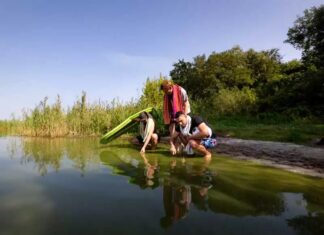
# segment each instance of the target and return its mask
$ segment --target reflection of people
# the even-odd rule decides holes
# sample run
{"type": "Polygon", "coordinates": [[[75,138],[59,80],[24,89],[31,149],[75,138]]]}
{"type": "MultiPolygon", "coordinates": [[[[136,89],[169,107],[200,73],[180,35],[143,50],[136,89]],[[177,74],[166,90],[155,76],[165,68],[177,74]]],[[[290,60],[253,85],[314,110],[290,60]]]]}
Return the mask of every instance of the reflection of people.
{"type": "Polygon", "coordinates": [[[208,190],[212,188],[212,184],[213,178],[216,174],[211,172],[208,168],[203,167],[198,170],[197,174],[198,184],[193,187],[192,188],[192,201],[195,205],[198,208],[202,210],[208,210],[209,206],[208,205],[208,190]]]}
{"type": "Polygon", "coordinates": [[[126,155],[120,154],[122,155],[118,155],[119,159],[123,162],[117,164],[117,168],[120,169],[121,174],[129,176],[131,179],[130,181],[138,185],[142,188],[148,188],[146,187],[154,188],[159,186],[159,180],[158,176],[159,172],[159,167],[157,158],[152,159],[150,160],[145,157],[145,153],[141,153],[140,155],[142,159],[142,160],[138,159],[127,154],[126,155]]]}
{"type": "Polygon", "coordinates": [[[174,121],[176,112],[181,111],[185,113],[186,114],[190,113],[190,106],[188,97],[187,93],[184,88],[178,85],[174,84],[172,84],[172,82],[168,80],[164,80],[161,85],[161,90],[163,90],[164,94],[163,110],[163,114],[164,124],[165,124],[169,125],[169,129],[170,135],[171,137],[174,133],[175,129],[175,123],[174,121]]]}
{"type": "Polygon", "coordinates": [[[161,219],[161,226],[166,227],[170,226],[171,225],[178,220],[182,219],[183,218],[187,215],[191,201],[191,189],[189,185],[178,185],[171,182],[165,182],[163,188],[163,201],[165,212],[166,215],[162,218],[161,219]]]}
{"type": "Polygon", "coordinates": [[[158,164],[156,158],[153,164],[150,164],[148,160],[145,156],[145,153],[141,153],[142,158],[145,165],[144,170],[144,175],[146,178],[146,184],[149,186],[153,186],[154,184],[154,176],[155,174],[158,170],[158,164]]]}
{"type": "Polygon", "coordinates": [[[185,217],[189,213],[190,203],[197,203],[198,208],[208,210],[208,190],[212,187],[213,175],[214,175],[207,167],[207,165],[191,165],[179,159],[171,159],[170,164],[170,176],[164,180],[163,191],[163,200],[165,212],[165,216],[160,219],[161,226],[165,228],[170,226],[179,220],[185,217]]]}
{"type": "Polygon", "coordinates": [[[189,154],[193,149],[198,151],[204,155],[206,159],[211,159],[211,153],[206,149],[216,146],[217,143],[215,138],[216,136],[212,133],[212,129],[206,124],[200,116],[190,116],[180,111],[176,113],[176,122],[180,124],[176,129],[174,134],[171,138],[170,142],[171,146],[171,152],[174,156],[177,153],[176,148],[177,147],[174,142],[179,135],[181,141],[186,147],[187,154],[189,154]]]}
{"type": "Polygon", "coordinates": [[[137,135],[137,140],[139,143],[143,143],[143,145],[140,151],[140,152],[144,153],[148,144],[150,143],[151,144],[151,148],[153,149],[157,146],[158,140],[159,138],[157,133],[156,132],[156,128],[154,120],[151,114],[150,114],[146,112],[142,112],[139,117],[139,118],[134,119],[134,121],[140,122],[139,131],[140,135],[138,137],[137,135]]]}

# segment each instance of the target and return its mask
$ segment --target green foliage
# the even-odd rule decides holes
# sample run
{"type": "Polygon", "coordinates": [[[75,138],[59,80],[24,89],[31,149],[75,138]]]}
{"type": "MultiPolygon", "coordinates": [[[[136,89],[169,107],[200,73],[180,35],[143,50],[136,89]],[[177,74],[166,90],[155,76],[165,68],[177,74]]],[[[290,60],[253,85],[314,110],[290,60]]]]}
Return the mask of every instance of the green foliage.
{"type": "Polygon", "coordinates": [[[117,99],[113,99],[110,103],[104,102],[97,102],[90,104],[86,102],[86,94],[87,93],[83,92],[80,100],[77,100],[72,107],[67,113],[67,123],[70,135],[99,135],[104,133],[116,126],[130,115],[138,110],[138,104],[132,100],[126,104],[122,102],[117,99]]]}
{"type": "Polygon", "coordinates": [[[279,54],[278,49],[273,49],[266,51],[257,52],[251,49],[246,52],[247,66],[251,72],[251,76],[253,81],[252,87],[259,90],[260,95],[263,95],[264,90],[263,89],[267,83],[280,80],[283,77],[280,73],[281,57],[279,54]]]}
{"type": "Polygon", "coordinates": [[[313,145],[315,140],[324,135],[324,126],[322,120],[315,118],[295,118],[276,113],[262,113],[257,115],[234,115],[236,116],[223,115],[210,117],[207,121],[211,124],[218,135],[224,135],[237,138],[250,139],[265,140],[274,141],[291,142],[300,144],[313,145]]]}
{"type": "Polygon", "coordinates": [[[195,100],[201,98],[208,98],[218,92],[220,89],[237,87],[241,89],[244,87],[258,87],[270,81],[280,79],[280,57],[277,49],[266,51],[257,52],[251,49],[245,52],[240,47],[236,46],[229,50],[219,53],[213,53],[206,59],[205,55],[195,57],[193,63],[180,61],[174,65],[174,69],[170,73],[173,80],[180,85],[185,86],[189,93],[193,93],[192,98],[195,100]]]}
{"type": "Polygon", "coordinates": [[[295,106],[291,108],[299,110],[300,105],[304,111],[306,108],[308,111],[317,116],[324,116],[324,5],[320,6],[305,10],[303,16],[297,18],[293,27],[288,30],[288,39],[285,41],[290,43],[295,47],[302,50],[302,57],[303,67],[302,71],[292,75],[293,78],[291,83],[283,89],[282,93],[294,94],[293,99],[295,106]]]}
{"type": "Polygon", "coordinates": [[[159,79],[148,79],[145,84],[143,89],[143,93],[139,101],[131,100],[128,102],[122,102],[118,99],[114,99],[110,102],[104,102],[100,101],[92,104],[88,103],[86,92],[82,92],[81,97],[76,100],[72,107],[67,108],[67,112],[63,110],[61,101],[59,95],[54,104],[48,104],[48,99],[46,96],[32,111],[23,111],[23,120],[19,121],[13,120],[0,122],[0,134],[15,134],[29,136],[46,136],[50,137],[65,136],[80,136],[101,135],[112,129],[131,115],[145,108],[152,106],[156,108],[155,120],[161,133],[167,132],[163,124],[161,107],[162,107],[163,94],[160,90],[161,83],[164,78],[160,77],[159,79]]]}
{"type": "Polygon", "coordinates": [[[142,90],[142,95],[139,102],[141,106],[146,107],[154,107],[157,109],[162,109],[163,91],[161,91],[160,87],[163,80],[167,78],[160,76],[160,78],[158,79],[154,79],[150,80],[149,78],[147,79],[142,90]]]}
{"type": "Polygon", "coordinates": [[[232,89],[221,89],[213,98],[212,110],[214,110],[219,114],[233,114],[246,113],[250,113],[255,110],[257,98],[254,90],[248,88],[244,88],[240,91],[237,87],[232,89]]]}
{"type": "Polygon", "coordinates": [[[20,130],[22,125],[22,122],[13,118],[12,120],[0,120],[0,136],[3,135],[11,135],[17,133],[17,130],[20,130]]]}
{"type": "Polygon", "coordinates": [[[211,82],[214,82],[215,80],[219,80],[218,85],[218,89],[227,88],[239,87],[240,88],[247,86],[251,86],[254,82],[252,76],[251,77],[252,71],[247,67],[246,58],[246,54],[240,47],[236,46],[229,50],[224,52],[218,53],[212,53],[209,57],[206,64],[206,73],[212,78],[211,82]]]}
{"type": "Polygon", "coordinates": [[[276,112],[293,117],[324,116],[324,4],[317,8],[313,7],[309,10],[305,10],[304,15],[296,20],[295,24],[288,32],[288,37],[286,41],[303,50],[303,57],[302,61],[295,60],[283,63],[277,48],[258,52],[252,49],[244,51],[238,46],[226,51],[212,54],[208,56],[203,55],[195,57],[191,63],[181,60],[175,64],[170,74],[174,82],[184,87],[187,91],[193,104],[193,111],[208,115],[218,113],[230,115],[248,113],[276,112]]]}
{"type": "Polygon", "coordinates": [[[65,119],[61,104],[60,96],[58,96],[54,104],[50,105],[47,103],[48,99],[46,96],[43,101],[42,101],[31,111],[30,116],[26,111],[24,114],[24,129],[21,134],[25,135],[44,136],[49,136],[51,137],[65,135],[66,131],[67,131],[65,123],[65,119]]]}
{"type": "MultiPolygon", "coordinates": [[[[193,76],[193,67],[192,63],[188,62],[186,62],[183,60],[179,60],[178,63],[173,64],[174,68],[170,73],[170,75],[174,81],[178,84],[182,86],[189,84],[190,82],[194,82],[194,80],[190,78],[194,77],[193,76]]],[[[193,85],[189,87],[194,87],[193,85]]]]}
{"type": "Polygon", "coordinates": [[[296,48],[302,50],[303,61],[307,64],[313,64],[318,67],[324,67],[324,5],[320,5],[319,7],[314,7],[310,9],[306,9],[303,16],[297,18],[295,22],[293,27],[289,29],[287,34],[288,38],[286,42],[290,43],[296,48]]]}
{"type": "Polygon", "coordinates": [[[28,112],[24,110],[22,120],[17,120],[13,119],[8,121],[0,121],[0,133],[8,135],[41,136],[53,137],[64,136],[81,136],[100,135],[106,132],[116,126],[130,115],[138,111],[140,108],[139,104],[133,100],[126,103],[121,102],[115,99],[110,102],[96,102],[92,104],[88,103],[87,100],[86,93],[82,91],[81,98],[77,100],[71,108],[68,108],[66,112],[63,109],[59,95],[54,104],[48,104],[48,98],[46,97],[32,110],[28,112]]]}
{"type": "Polygon", "coordinates": [[[213,53],[206,59],[205,55],[195,57],[193,63],[187,62],[182,60],[175,64],[173,69],[170,73],[172,79],[186,89],[193,103],[193,111],[205,113],[208,115],[212,110],[212,113],[230,114],[247,113],[257,111],[256,107],[259,107],[259,100],[267,99],[268,95],[273,93],[273,88],[270,84],[275,83],[282,80],[280,56],[277,49],[265,51],[257,52],[251,49],[247,51],[243,51],[240,47],[236,46],[229,50],[219,53],[213,53]],[[207,107],[200,107],[202,105],[207,107]]]}
{"type": "Polygon", "coordinates": [[[266,80],[274,76],[270,76],[277,71],[278,63],[272,59],[271,55],[267,52],[256,52],[252,50],[245,52],[239,47],[237,46],[229,50],[219,53],[213,53],[206,59],[205,55],[195,57],[193,63],[187,62],[180,60],[178,63],[174,64],[174,69],[169,73],[174,82],[186,88],[191,98],[196,101],[200,99],[209,99],[212,97],[222,89],[230,89],[236,87],[240,89],[253,87],[261,79],[266,80]],[[270,61],[266,67],[262,59],[266,61],[265,57],[270,61]]]}
{"type": "Polygon", "coordinates": [[[286,114],[305,117],[305,116],[314,115],[319,117],[324,115],[324,69],[318,69],[314,66],[305,67],[305,65],[297,61],[291,61],[281,65],[282,78],[281,80],[268,83],[264,86],[264,90],[268,89],[267,95],[260,97],[259,102],[259,111],[263,112],[265,111],[285,113],[286,114]]]}

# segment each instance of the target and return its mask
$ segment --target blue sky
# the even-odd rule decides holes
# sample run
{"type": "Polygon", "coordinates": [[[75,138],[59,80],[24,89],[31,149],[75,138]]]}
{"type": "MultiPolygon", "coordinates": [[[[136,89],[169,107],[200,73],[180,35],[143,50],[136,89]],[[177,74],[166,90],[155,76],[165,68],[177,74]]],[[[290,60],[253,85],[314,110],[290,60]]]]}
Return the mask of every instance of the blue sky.
{"type": "Polygon", "coordinates": [[[82,90],[86,91],[90,102],[98,100],[112,100],[115,96],[125,101],[139,97],[146,78],[157,78],[160,73],[168,76],[173,64],[180,59],[191,60],[195,56],[203,54],[208,55],[214,51],[218,52],[229,49],[235,45],[239,45],[245,50],[251,48],[257,50],[279,48],[285,61],[300,57],[300,53],[288,44],[282,43],[286,39],[287,29],[292,26],[298,14],[302,15],[304,10],[313,6],[319,6],[324,0],[271,0],[265,1],[253,0],[146,0],[5,0],[0,0],[0,119],[8,119],[13,112],[18,118],[23,108],[32,108],[47,95],[50,102],[54,102],[56,95],[60,94],[64,105],[72,105],[82,90]]]}

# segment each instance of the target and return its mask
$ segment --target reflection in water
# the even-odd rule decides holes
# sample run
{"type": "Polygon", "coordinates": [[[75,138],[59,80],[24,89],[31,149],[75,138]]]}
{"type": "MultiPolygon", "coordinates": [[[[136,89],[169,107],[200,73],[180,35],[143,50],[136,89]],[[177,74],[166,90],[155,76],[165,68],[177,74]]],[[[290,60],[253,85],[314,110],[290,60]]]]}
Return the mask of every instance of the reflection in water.
{"type": "Polygon", "coordinates": [[[167,228],[179,220],[186,217],[189,212],[190,206],[191,203],[195,204],[200,210],[208,210],[208,191],[212,186],[214,178],[217,174],[215,172],[211,172],[204,164],[199,166],[192,166],[183,160],[179,160],[173,159],[170,163],[170,174],[164,178],[163,189],[163,203],[165,211],[165,216],[161,218],[160,223],[162,227],[167,228]]]}
{"type": "Polygon", "coordinates": [[[155,181],[154,183],[154,179],[158,179],[159,168],[157,158],[154,158],[154,159],[151,164],[147,158],[146,158],[145,154],[141,153],[141,156],[143,160],[145,166],[144,167],[144,175],[146,179],[146,185],[150,187],[157,186],[158,186],[158,181],[155,181]]]}
{"type": "MultiPolygon", "coordinates": [[[[128,198],[153,193],[158,204],[155,209],[157,214],[154,222],[161,227],[168,230],[197,223],[210,225],[213,233],[226,222],[239,226],[245,225],[246,233],[258,234],[258,231],[266,231],[272,226],[277,229],[274,233],[284,231],[288,234],[324,234],[323,222],[324,214],[324,181],[262,166],[240,161],[217,157],[210,162],[206,162],[201,158],[182,159],[169,156],[167,149],[161,149],[141,156],[130,144],[118,144],[100,147],[96,138],[73,139],[55,139],[37,138],[13,139],[7,144],[7,151],[11,159],[18,159],[22,165],[34,165],[39,174],[46,177],[42,177],[44,184],[49,183],[48,189],[44,187],[38,187],[38,182],[33,181],[38,193],[43,205],[49,205],[41,213],[58,208],[54,196],[50,202],[46,197],[47,193],[58,196],[58,201],[66,201],[64,208],[72,203],[71,198],[67,199],[64,192],[56,191],[51,187],[58,186],[54,189],[62,190],[60,179],[66,183],[65,189],[76,196],[89,194],[101,206],[97,208],[86,207],[86,211],[93,210],[94,214],[101,212],[105,215],[109,212],[101,209],[108,199],[104,197],[100,199],[99,194],[118,198],[118,192],[131,185],[133,194],[128,198]],[[68,173],[56,176],[58,180],[50,174],[52,170],[59,172],[63,169],[76,170],[85,173],[91,166],[107,170],[95,172],[96,178],[87,177],[90,183],[98,182],[99,187],[93,186],[91,191],[83,182],[79,182],[78,190],[74,190],[74,184],[67,182],[65,177],[71,177],[68,173]],[[100,184],[103,177],[107,180],[114,178],[120,179],[113,189],[115,193],[110,193],[111,189],[100,184]],[[113,170],[109,171],[102,165],[107,166],[113,170]],[[120,175],[126,177],[129,184],[120,175]],[[190,223],[182,225],[189,220],[190,223]]],[[[73,218],[79,216],[79,204],[71,212],[73,218]]],[[[1,198],[9,205],[15,205],[7,196],[1,198]]],[[[129,213],[143,214],[142,206],[129,213]]],[[[13,211],[13,207],[4,207],[0,207],[0,211],[13,211]]],[[[241,230],[236,230],[231,227],[226,231],[240,234],[241,230]]],[[[113,199],[112,204],[121,203],[120,199],[113,199]]],[[[85,200],[83,206],[91,205],[89,200],[85,200]]],[[[8,195],[0,188],[0,194],[8,195]]],[[[23,180],[23,171],[20,176],[23,180]]],[[[18,195],[23,195],[26,190],[18,195]]],[[[31,205],[36,204],[32,200],[31,205]]],[[[155,205],[155,201],[149,205],[155,205]]]]}
{"type": "Polygon", "coordinates": [[[163,203],[165,211],[165,215],[161,220],[161,226],[164,227],[168,227],[178,220],[179,220],[185,217],[189,211],[189,207],[191,202],[191,189],[189,185],[180,185],[174,184],[171,182],[165,182],[163,186],[163,203]]]}
{"type": "Polygon", "coordinates": [[[294,218],[290,219],[287,220],[289,226],[293,227],[293,228],[301,234],[306,234],[323,235],[324,229],[324,214],[316,214],[314,215],[310,214],[308,215],[298,216],[294,218]]]}
{"type": "MultiPolygon", "coordinates": [[[[108,151],[103,151],[100,155],[102,162],[114,168],[116,173],[130,177],[130,182],[139,185],[142,189],[153,185],[147,185],[146,180],[140,180],[142,175],[144,175],[150,160],[155,163],[154,169],[159,169],[159,174],[152,174],[150,180],[154,180],[155,185],[160,184],[163,190],[163,205],[165,213],[160,219],[160,225],[164,228],[170,227],[180,220],[185,219],[190,212],[191,204],[196,209],[203,211],[211,211],[217,214],[225,214],[242,217],[245,216],[272,216],[278,219],[282,217],[293,228],[303,234],[303,228],[315,235],[318,232],[323,232],[323,228],[319,225],[309,229],[301,223],[298,223],[299,227],[294,224],[295,219],[314,221],[308,215],[311,204],[315,201],[323,206],[324,204],[323,198],[319,199],[313,191],[305,190],[305,178],[303,183],[299,182],[289,185],[289,179],[282,178],[275,181],[271,181],[272,177],[278,177],[278,175],[266,175],[262,177],[255,175],[252,171],[251,176],[243,174],[250,171],[250,166],[235,169],[238,175],[242,174],[239,178],[233,179],[233,170],[228,176],[226,171],[222,175],[212,166],[200,161],[197,165],[193,162],[175,158],[167,158],[167,160],[158,159],[153,157],[142,156],[142,162],[137,157],[125,154],[118,154],[108,151]],[[292,192],[304,191],[306,196],[300,197],[304,194],[285,193],[280,190],[285,189],[292,192]],[[309,203],[304,199],[309,198],[309,203]],[[136,167],[132,163],[137,162],[136,167]],[[123,164],[119,159],[123,159],[123,164]]],[[[323,214],[318,218],[323,219],[323,214]]]]}
{"type": "Polygon", "coordinates": [[[24,138],[19,140],[17,144],[17,139],[13,139],[8,146],[8,151],[12,158],[19,157],[21,164],[25,164],[34,163],[40,175],[46,175],[50,167],[56,171],[57,171],[61,168],[64,157],[66,157],[72,161],[74,168],[78,169],[82,172],[85,172],[87,164],[96,163],[100,162],[97,151],[98,149],[98,140],[95,138],[80,138],[76,139],[72,138],[24,138]],[[22,154],[18,154],[20,150],[22,150],[22,154]]]}
{"type": "Polygon", "coordinates": [[[162,185],[163,193],[163,203],[165,214],[160,220],[161,227],[168,227],[177,221],[185,217],[189,211],[190,205],[192,203],[196,204],[199,209],[207,210],[208,206],[207,195],[208,197],[208,190],[211,188],[217,174],[216,172],[212,172],[205,164],[199,165],[191,165],[182,159],[172,159],[167,165],[165,161],[158,161],[157,157],[148,158],[145,154],[141,154],[141,158],[132,157],[126,154],[120,154],[118,155],[109,151],[103,151],[100,156],[103,162],[114,168],[114,172],[118,174],[129,176],[130,178],[129,182],[139,185],[142,188],[155,188],[158,186],[162,185]]]}

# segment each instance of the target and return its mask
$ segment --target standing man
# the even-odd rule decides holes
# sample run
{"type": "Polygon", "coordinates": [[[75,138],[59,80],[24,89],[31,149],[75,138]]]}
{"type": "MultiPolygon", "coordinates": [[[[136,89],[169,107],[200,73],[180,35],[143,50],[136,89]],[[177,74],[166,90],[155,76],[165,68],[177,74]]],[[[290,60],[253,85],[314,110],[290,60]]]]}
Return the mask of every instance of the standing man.
{"type": "Polygon", "coordinates": [[[163,90],[164,94],[163,110],[163,114],[164,124],[170,125],[169,126],[170,137],[174,135],[175,129],[175,114],[180,111],[186,114],[188,114],[191,112],[190,107],[189,101],[187,93],[184,88],[176,84],[171,84],[173,83],[169,80],[164,80],[161,85],[161,90],[163,90]]]}

